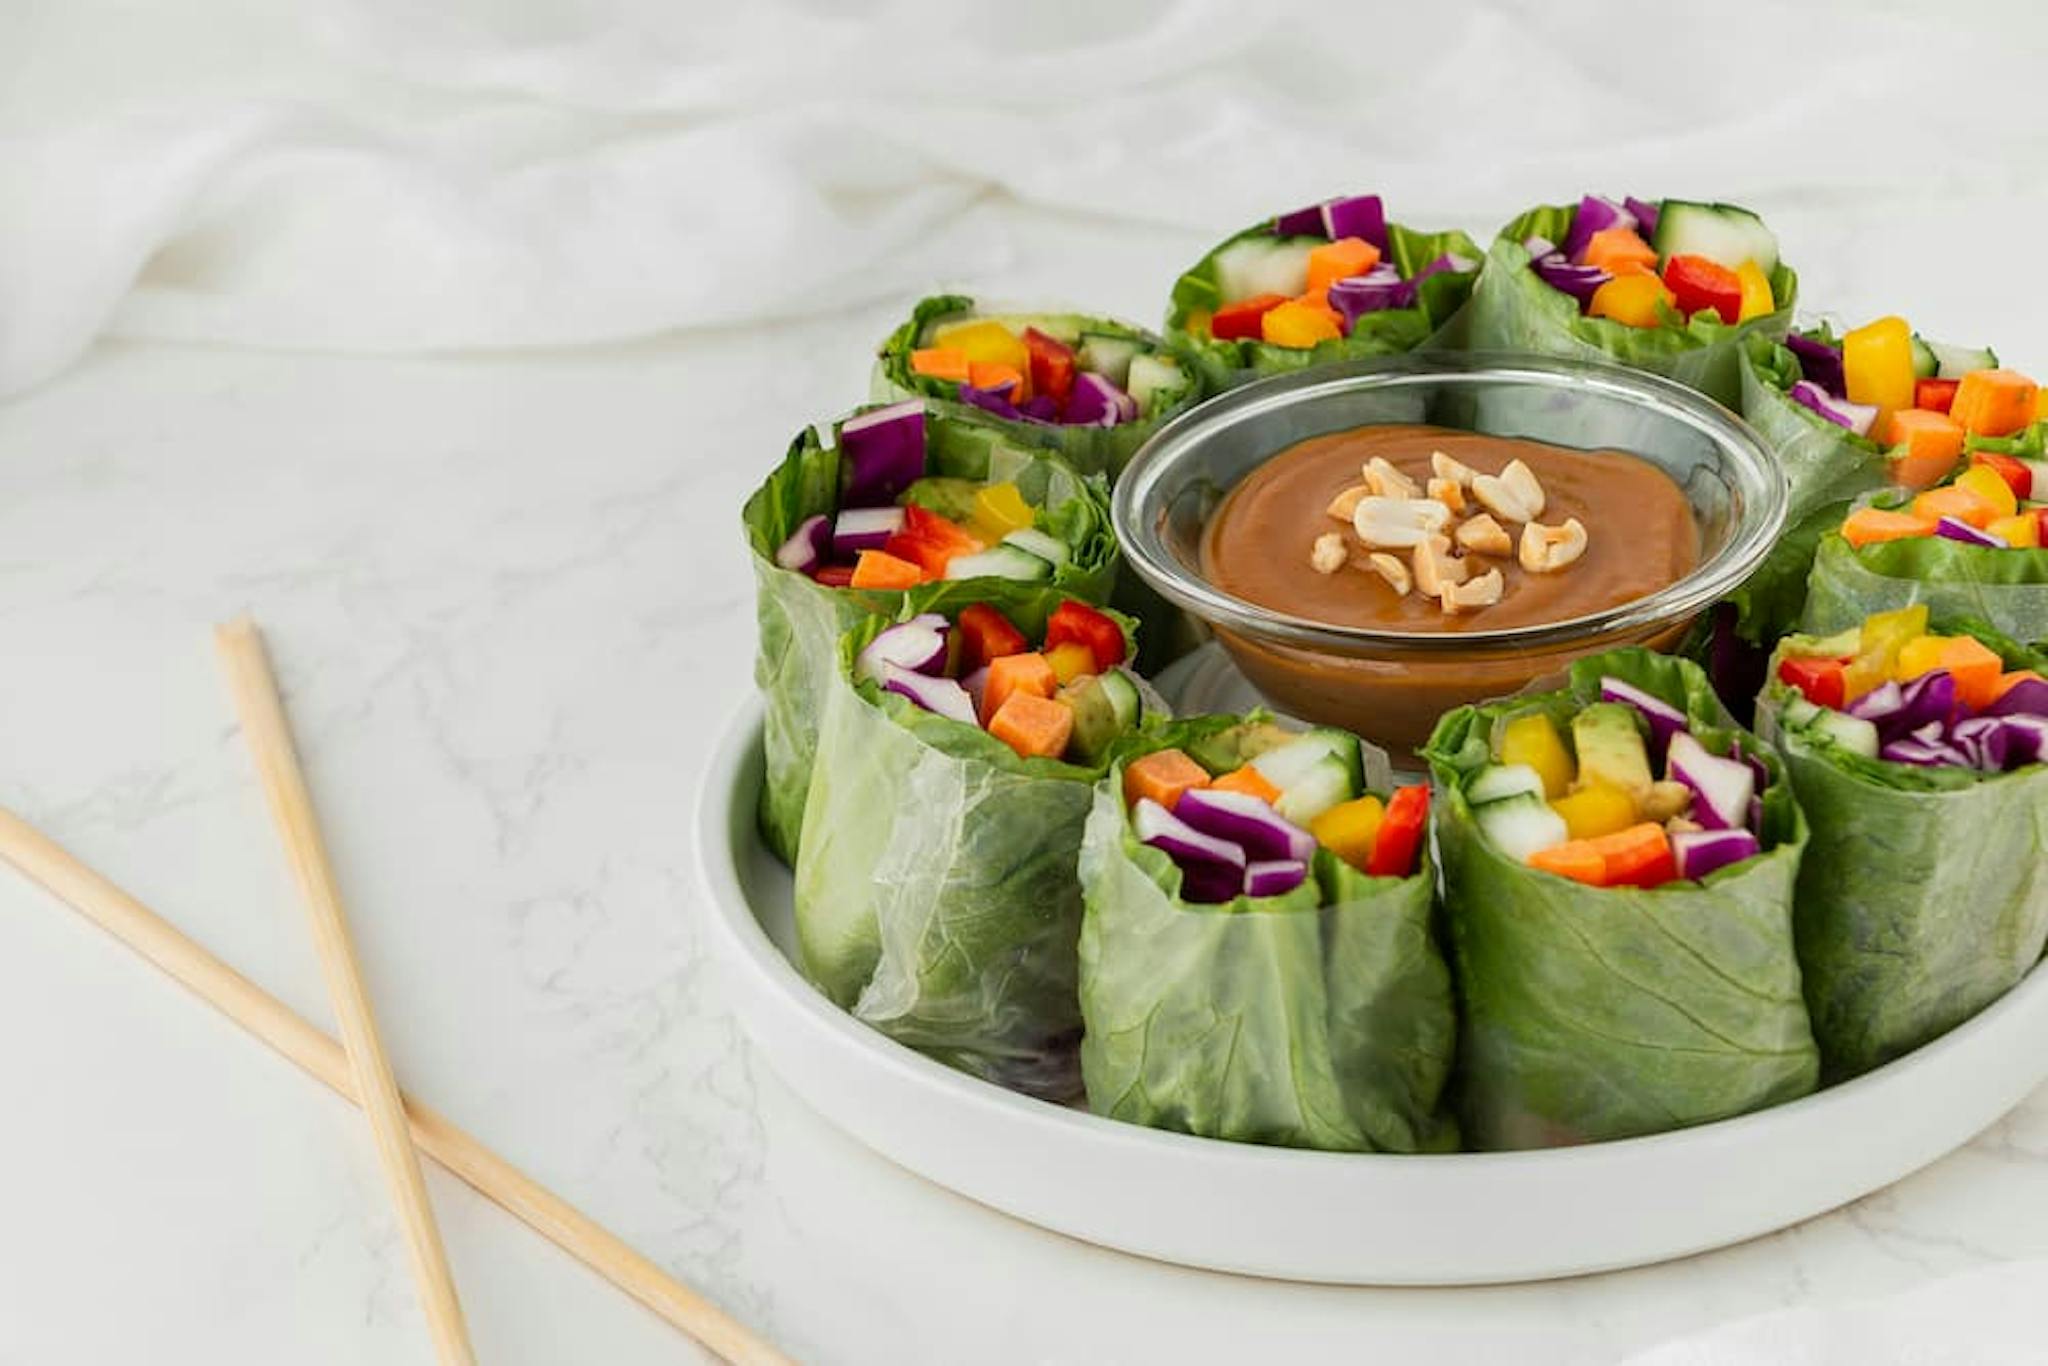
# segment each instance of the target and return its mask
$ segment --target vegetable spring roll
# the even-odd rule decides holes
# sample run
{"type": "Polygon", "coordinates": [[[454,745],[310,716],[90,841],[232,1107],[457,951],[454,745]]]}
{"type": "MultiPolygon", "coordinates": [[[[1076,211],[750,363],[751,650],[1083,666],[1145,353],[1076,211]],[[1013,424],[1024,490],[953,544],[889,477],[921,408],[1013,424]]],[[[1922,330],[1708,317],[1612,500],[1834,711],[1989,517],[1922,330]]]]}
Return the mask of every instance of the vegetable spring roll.
{"type": "Polygon", "coordinates": [[[1834,637],[1793,636],[1780,643],[1759,709],[1759,727],[1776,739],[1813,832],[1799,878],[1797,932],[1807,1000],[1830,1079],[1863,1073],[1940,1035],[2000,997],[2040,960],[2048,928],[2048,684],[2040,675],[2048,660],[1974,624],[1942,621],[1920,605],[1877,615],[1834,637]]]}
{"type": "Polygon", "coordinates": [[[1476,1148],[1525,1148],[1625,1138],[1742,1114],[1812,1091],[1820,1067],[1801,992],[1793,929],[1793,887],[1808,832],[1776,755],[1734,723],[1692,663],[1630,647],[1577,662],[1566,690],[1457,709],[1443,717],[1425,752],[1438,786],[1436,832],[1461,1000],[1460,1071],[1465,1139],[1476,1148]]]}
{"type": "Polygon", "coordinates": [[[879,349],[872,393],[879,402],[919,396],[973,410],[970,415],[995,423],[1014,444],[1054,449],[1083,473],[1115,476],[1157,427],[1201,398],[1199,378],[1154,334],[1112,319],[1076,314],[989,311],[964,295],[939,295],[922,300],[879,349]]]}
{"type": "Polygon", "coordinates": [[[819,719],[840,636],[870,614],[939,609],[972,601],[1006,584],[1012,611],[1026,629],[1037,630],[1063,597],[1103,602],[1113,587],[1118,559],[1102,480],[1084,478],[1053,454],[1014,447],[991,429],[928,412],[914,401],[860,412],[834,424],[829,444],[813,429],[798,435],[783,463],[748,501],[742,518],[755,565],[759,638],[755,677],[765,699],[764,738],[766,769],[759,816],[765,841],[786,862],[795,862],[819,719]]]}
{"type": "Polygon", "coordinates": [[[1219,244],[1177,280],[1166,323],[1170,341],[1197,361],[1212,389],[1230,388],[1256,378],[1337,361],[1410,351],[1428,344],[1465,304],[1478,271],[1481,252],[1461,231],[1422,232],[1386,220],[1379,195],[1334,198],[1248,227],[1219,244]]]}
{"type": "Polygon", "coordinates": [[[1495,240],[1473,295],[1469,344],[1473,350],[1516,350],[1617,362],[1671,377],[1733,407],[1740,395],[1738,348],[1748,334],[1784,335],[1796,296],[1796,274],[1779,261],[1777,239],[1753,212],[1735,206],[1668,199],[1657,203],[1586,195],[1577,205],[1538,206],[1507,224],[1495,240]]]}
{"type": "Polygon", "coordinates": [[[1126,669],[1132,633],[1129,621],[1073,600],[1058,602],[1041,629],[1024,625],[1032,590],[996,584],[980,601],[865,622],[844,636],[822,724],[795,874],[795,914],[803,970],[832,1000],[875,1028],[944,1062],[1026,1093],[1064,1100],[1078,1092],[1076,952],[1082,906],[1076,863],[1094,782],[1103,774],[1111,745],[1144,718],[1144,689],[1126,669]]]}
{"type": "Polygon", "coordinates": [[[1360,741],[1338,730],[1292,733],[1256,716],[1200,718],[1159,727],[1127,742],[1095,793],[1080,857],[1086,908],[1080,942],[1083,1072],[1092,1109],[1114,1118],[1216,1138],[1347,1151],[1436,1152],[1455,1147],[1455,1132],[1439,1105],[1452,1059],[1455,1022],[1449,974],[1431,929],[1434,878],[1426,850],[1427,788],[1406,787],[1388,797],[1367,791],[1360,741]]]}

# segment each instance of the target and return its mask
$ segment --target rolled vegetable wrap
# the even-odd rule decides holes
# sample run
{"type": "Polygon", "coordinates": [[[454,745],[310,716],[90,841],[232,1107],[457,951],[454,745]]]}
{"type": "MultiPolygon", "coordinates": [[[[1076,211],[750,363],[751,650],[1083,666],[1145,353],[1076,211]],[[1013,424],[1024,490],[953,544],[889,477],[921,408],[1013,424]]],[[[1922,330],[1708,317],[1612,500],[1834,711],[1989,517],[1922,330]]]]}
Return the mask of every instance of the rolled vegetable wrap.
{"type": "Polygon", "coordinates": [[[2048,932],[2048,693],[2043,656],[1975,623],[1942,620],[1923,605],[1880,614],[1834,637],[1793,636],[1780,643],[1758,711],[1760,727],[1779,744],[1812,831],[1798,886],[1798,944],[1812,1020],[1830,1080],[1857,1075],[1938,1037],[1998,998],[2036,965],[2048,932]]]}
{"type": "Polygon", "coordinates": [[[1796,296],[1796,274],[1779,261],[1776,238],[1754,213],[1736,206],[1673,200],[1651,203],[1586,195],[1578,204],[1536,207],[1504,226],[1490,249],[1471,303],[1469,344],[1473,350],[1516,350],[1617,362],[1671,377],[1732,407],[1740,398],[1739,349],[1746,335],[1784,336],[1796,296]]]}
{"type": "Polygon", "coordinates": [[[1827,326],[1790,333],[1783,343],[1761,334],[1747,337],[1740,353],[1740,413],[1770,445],[1786,475],[1790,494],[1788,524],[1796,524],[1813,512],[1883,487],[1888,478],[1887,459],[1873,432],[1877,408],[1848,402],[1842,385],[1841,342],[1827,326]]]}
{"type": "Polygon", "coordinates": [[[1698,667],[1631,647],[1579,661],[1566,690],[1457,709],[1443,717],[1425,752],[1438,786],[1436,834],[1462,1006],[1459,1069],[1464,1136],[1475,1148],[1527,1148],[1624,1138],[1725,1118],[1788,1100],[1813,1090],[1820,1069],[1803,999],[1793,934],[1793,889],[1807,830],[1775,754],[1732,722],[1698,667]]]}
{"type": "Polygon", "coordinates": [[[998,584],[967,606],[869,619],[842,638],[822,725],[793,888],[802,969],[832,1000],[881,1032],[955,1067],[1030,1094],[1065,1100],[1078,1092],[1076,953],[1082,906],[1076,863],[1092,791],[1115,741],[1144,719],[1144,690],[1124,667],[1133,643],[1130,622],[1073,600],[1060,602],[1040,628],[1023,629],[1033,590],[998,584]]]}
{"type": "Polygon", "coordinates": [[[1094,795],[1079,862],[1087,905],[1080,937],[1083,1072],[1092,1109],[1113,1118],[1220,1139],[1349,1151],[1436,1152],[1455,1147],[1455,1131],[1440,1105],[1453,1054],[1455,1021],[1449,973],[1431,929],[1434,877],[1426,851],[1427,789],[1407,787],[1387,798],[1368,791],[1360,740],[1334,729],[1294,734],[1256,716],[1199,718],[1156,728],[1125,743],[1094,795]]]}
{"type": "Polygon", "coordinates": [[[1213,391],[1314,365],[1419,349],[1439,334],[1466,303],[1482,255],[1472,239],[1458,231],[1422,232],[1386,220],[1379,195],[1341,197],[1277,216],[1242,230],[1218,245],[1177,279],[1167,318],[1168,339],[1198,364],[1213,391]]]}
{"type": "Polygon", "coordinates": [[[867,616],[964,604],[1004,585],[1013,613],[1026,629],[1041,630],[1048,613],[1066,597],[1101,603],[1112,592],[1118,559],[1102,480],[1085,478],[1052,453],[1017,448],[991,429],[926,411],[919,401],[862,411],[833,424],[829,442],[810,429],[796,437],[784,462],[749,499],[742,517],[755,568],[759,645],[754,675],[764,697],[765,776],[759,815],[765,841],[787,863],[795,860],[822,707],[840,636],[867,616]]]}
{"type": "Polygon", "coordinates": [[[880,346],[872,393],[879,402],[920,396],[948,406],[948,411],[996,425],[1013,444],[1054,449],[1084,474],[1116,475],[1157,427],[1203,397],[1199,377],[1154,334],[1112,319],[1078,314],[987,310],[964,294],[926,297],[880,346]]]}

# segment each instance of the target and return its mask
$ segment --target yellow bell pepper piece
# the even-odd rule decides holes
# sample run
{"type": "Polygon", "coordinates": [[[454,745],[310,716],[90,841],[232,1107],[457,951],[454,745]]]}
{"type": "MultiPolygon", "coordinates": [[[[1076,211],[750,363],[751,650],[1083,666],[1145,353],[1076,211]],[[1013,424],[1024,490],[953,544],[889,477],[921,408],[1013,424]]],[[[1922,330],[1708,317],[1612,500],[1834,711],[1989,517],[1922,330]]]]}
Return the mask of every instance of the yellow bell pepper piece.
{"type": "Polygon", "coordinates": [[[970,364],[977,362],[1009,366],[1024,374],[1028,374],[1030,365],[1029,351],[1021,338],[1000,322],[988,319],[972,319],[940,326],[932,333],[929,344],[933,348],[948,348],[964,353],[970,364]]]}
{"type": "Polygon", "coordinates": [[[1043,651],[1044,658],[1052,670],[1056,682],[1063,686],[1073,682],[1077,679],[1098,672],[1092,649],[1084,643],[1070,641],[1053,646],[1043,651]]]}
{"type": "Polygon", "coordinates": [[[1555,812],[1564,819],[1571,839],[1592,839],[1624,830],[1638,823],[1638,811],[1629,794],[1608,783],[1593,782],[1578,791],[1552,800],[1550,804],[1555,812]]]}
{"type": "Polygon", "coordinates": [[[1546,798],[1554,800],[1561,797],[1568,791],[1576,776],[1575,764],[1551,718],[1547,714],[1533,713],[1512,719],[1502,727],[1499,761],[1507,765],[1527,765],[1542,778],[1546,798]]]}
{"type": "Polygon", "coordinates": [[[1912,407],[1915,387],[1910,328],[1905,319],[1890,315],[1848,332],[1843,339],[1843,364],[1847,396],[1851,402],[1874,405],[1882,409],[1880,424],[1891,410],[1912,407]]]}
{"type": "Polygon", "coordinates": [[[1954,480],[1955,485],[1973,492],[1992,506],[1995,518],[2010,518],[2018,512],[2018,501],[2009,484],[1989,466],[1975,465],[1954,480]]]}
{"type": "Polygon", "coordinates": [[[1361,870],[1367,869],[1384,815],[1384,805],[1378,797],[1368,795],[1330,808],[1310,821],[1309,830],[1318,843],[1349,864],[1361,870]]]}
{"type": "Polygon", "coordinates": [[[1656,327],[1664,321],[1664,311],[1675,307],[1675,297],[1657,276],[1647,273],[1617,275],[1596,290],[1588,306],[1589,316],[1608,318],[1632,327],[1656,327]]]}
{"type": "Polygon", "coordinates": [[[1900,682],[1910,681],[1941,666],[1952,637],[1928,634],[1906,642],[1900,649],[1895,667],[1894,676],[1900,682]]]}
{"type": "Polygon", "coordinates": [[[2032,511],[2005,517],[1993,522],[1988,530],[2002,538],[2013,548],[2033,549],[2040,548],[2040,520],[2032,511]]]}
{"type": "Polygon", "coordinates": [[[1928,609],[1924,603],[1875,614],[1867,619],[1860,630],[1856,655],[1844,670],[1846,700],[1852,701],[1894,677],[1901,649],[1907,642],[1925,634],[1929,619],[1928,609]]]}
{"type": "Polygon", "coordinates": [[[1754,260],[1743,261],[1736,271],[1741,290],[1738,322],[1745,322],[1755,317],[1767,315],[1776,309],[1775,299],[1769,280],[1754,260]]]}
{"type": "Polygon", "coordinates": [[[974,496],[969,519],[969,531],[990,546],[1001,541],[1003,537],[1014,531],[1031,529],[1035,523],[1034,512],[1014,483],[1005,482],[982,487],[974,496]]]}
{"type": "Polygon", "coordinates": [[[1323,341],[1336,339],[1341,336],[1337,314],[1327,306],[1296,299],[1277,305],[1261,317],[1262,340],[1272,344],[1294,348],[1309,348],[1323,341]]]}

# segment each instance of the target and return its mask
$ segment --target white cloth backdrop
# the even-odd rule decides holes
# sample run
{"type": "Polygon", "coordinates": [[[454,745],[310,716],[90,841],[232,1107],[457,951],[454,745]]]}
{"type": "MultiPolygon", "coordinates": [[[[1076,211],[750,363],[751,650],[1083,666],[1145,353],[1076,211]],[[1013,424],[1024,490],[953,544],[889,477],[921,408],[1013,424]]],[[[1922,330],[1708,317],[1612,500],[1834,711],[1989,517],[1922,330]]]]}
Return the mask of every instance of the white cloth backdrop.
{"type": "Polygon", "coordinates": [[[2048,121],[2038,85],[2048,28],[2033,5],[1523,3],[1297,6],[1254,0],[809,1],[749,0],[16,0],[0,8],[0,396],[54,375],[98,335],[367,351],[578,344],[839,307],[1000,264],[1005,244],[965,218],[976,198],[998,192],[1073,213],[1214,229],[1339,189],[1379,186],[1409,222],[1462,224],[1483,238],[1513,209],[1590,188],[1739,198],[1770,211],[1796,262],[1798,220],[1852,200],[1870,210],[1877,260],[1905,293],[1922,271],[1973,271],[1990,306],[2039,240],[2048,121]],[[1913,252],[1946,225],[1958,236],[1953,250],[1913,252]]]}

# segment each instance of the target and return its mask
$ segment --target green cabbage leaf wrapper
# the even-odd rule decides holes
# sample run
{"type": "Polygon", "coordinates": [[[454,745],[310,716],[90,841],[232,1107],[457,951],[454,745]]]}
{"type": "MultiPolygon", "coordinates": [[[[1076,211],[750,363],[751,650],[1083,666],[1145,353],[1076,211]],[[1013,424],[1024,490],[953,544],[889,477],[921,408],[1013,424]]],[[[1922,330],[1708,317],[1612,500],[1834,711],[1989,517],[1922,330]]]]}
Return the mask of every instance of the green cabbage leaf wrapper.
{"type": "MultiPolygon", "coordinates": [[[[1767,335],[1750,335],[1739,352],[1740,413],[1775,452],[1789,482],[1788,526],[1797,524],[1816,511],[1882,488],[1888,483],[1888,456],[1877,442],[1828,421],[1790,398],[1787,391],[1803,377],[1795,353],[1767,335]]],[[[1823,339],[1834,340],[1823,328],[1823,339]]]]}
{"type": "Polygon", "coordinates": [[[916,396],[956,420],[991,428],[1016,445],[1053,450],[1082,473],[1115,477],[1160,425],[1197,404],[1204,395],[1202,375],[1155,333],[1111,318],[1069,313],[1034,313],[1005,309],[982,310],[970,296],[949,294],[925,297],[879,347],[870,396],[882,404],[916,396]],[[1124,339],[1139,344],[1143,351],[1172,359],[1186,371],[1187,385],[1176,393],[1162,396],[1154,412],[1110,427],[1015,421],[957,399],[955,383],[913,373],[910,358],[934,325],[973,316],[988,316],[1021,326],[1028,325],[1072,346],[1086,333],[1124,339]]]}
{"type": "MultiPolygon", "coordinates": [[[[1812,1020],[1831,1082],[1866,1072],[1945,1033],[1999,998],[2036,965],[2048,940],[2048,764],[1996,775],[1962,767],[1921,767],[1872,759],[1847,751],[1814,730],[1784,726],[1780,712],[1793,691],[1776,680],[1776,661],[1813,640],[1794,636],[1781,644],[1758,706],[1759,726],[1784,753],[1793,786],[1813,830],[1798,884],[1797,937],[1812,1020]]],[[[1976,635],[2015,668],[2048,669],[2047,658],[1976,622],[1936,619],[1935,630],[1976,635]]]]}
{"type": "Polygon", "coordinates": [[[1457,709],[1443,717],[1424,752],[1436,782],[1436,835],[1462,1007],[1458,1084],[1465,1138],[1478,1149],[1516,1149],[1620,1139],[1726,1118],[1800,1097],[1816,1086],[1819,1062],[1802,994],[1793,930],[1793,889],[1808,832],[1774,753],[1734,725],[1699,669],[1688,661],[1629,647],[1577,662],[1566,690],[1457,709]],[[1692,732],[1708,750],[1726,755],[1736,743],[1768,767],[1773,778],[1762,794],[1764,854],[1697,882],[1673,882],[1653,890],[1588,887],[1526,866],[1498,851],[1479,829],[1464,794],[1465,783],[1489,762],[1494,723],[1532,710],[1546,712],[1564,728],[1581,707],[1596,700],[1605,674],[1625,679],[1685,711],[1692,732]]]}
{"type": "Polygon", "coordinates": [[[1776,311],[1730,327],[1708,310],[1687,319],[1674,313],[1664,326],[1640,329],[1611,319],[1581,316],[1577,299],[1545,283],[1532,269],[1524,241],[1533,234],[1554,242],[1564,241],[1576,211],[1576,205],[1535,207],[1506,225],[1492,244],[1471,300],[1468,343],[1471,350],[1515,350],[1617,363],[1667,376],[1734,408],[1741,399],[1740,350],[1749,335],[1782,338],[1789,327],[1797,289],[1797,275],[1781,262],[1769,276],[1779,306],[1776,311]]]}
{"type": "Polygon", "coordinates": [[[1104,770],[1020,755],[981,729],[922,710],[903,697],[851,680],[854,658],[890,621],[872,617],[842,637],[830,683],[793,885],[801,969],[832,1001],[883,1033],[951,1066],[1025,1093],[1063,1101],[1079,1093],[1076,944],[1083,910],[1077,862],[1094,783],[1104,770]]]}
{"type": "Polygon", "coordinates": [[[1201,757],[1201,739],[1226,734],[1240,718],[1203,717],[1159,728],[1125,747],[1095,791],[1079,863],[1087,907],[1080,938],[1081,1004],[1087,1027],[1080,1054],[1090,1105],[1097,1113],[1130,1122],[1220,1139],[1344,1151],[1451,1151],[1457,1135],[1440,1104],[1453,1056],[1456,1024],[1449,973],[1432,931],[1434,873],[1425,854],[1421,871],[1408,878],[1369,877],[1319,849],[1308,880],[1287,895],[1210,905],[1180,900],[1180,872],[1166,853],[1139,843],[1130,830],[1121,790],[1123,763],[1149,750],[1176,744],[1201,757]]]}
{"type": "Polygon", "coordinates": [[[1044,513],[1039,525],[1068,544],[1072,557],[1047,583],[1026,585],[987,579],[943,581],[904,591],[833,589],[777,565],[774,552],[806,517],[837,512],[841,461],[835,441],[828,447],[813,428],[797,436],[782,464],[744,505],[743,522],[755,572],[758,633],[755,679],[763,697],[765,769],[759,816],[764,841],[786,864],[795,862],[821,715],[841,636],[870,615],[947,609],[986,599],[1003,608],[1023,631],[1036,635],[1060,600],[1070,597],[1100,606],[1112,595],[1120,558],[1110,526],[1106,487],[1100,479],[1083,477],[1054,454],[1010,446],[994,429],[958,422],[927,410],[927,473],[986,482],[1015,481],[1026,500],[1044,513]]]}
{"type": "MultiPolygon", "coordinates": [[[[1337,362],[1454,345],[1458,334],[1455,323],[1471,294],[1478,271],[1441,271],[1417,285],[1415,304],[1409,308],[1380,310],[1360,315],[1350,335],[1305,348],[1285,347],[1251,339],[1219,340],[1192,334],[1186,326],[1192,314],[1213,312],[1223,304],[1215,258],[1229,246],[1249,238],[1272,236],[1270,219],[1225,238],[1178,278],[1173,288],[1166,323],[1168,343],[1198,366],[1213,393],[1262,378],[1337,362]]],[[[1446,252],[1478,262],[1483,252],[1463,231],[1423,232],[1389,221],[1387,257],[1406,279],[1446,252]]]]}

